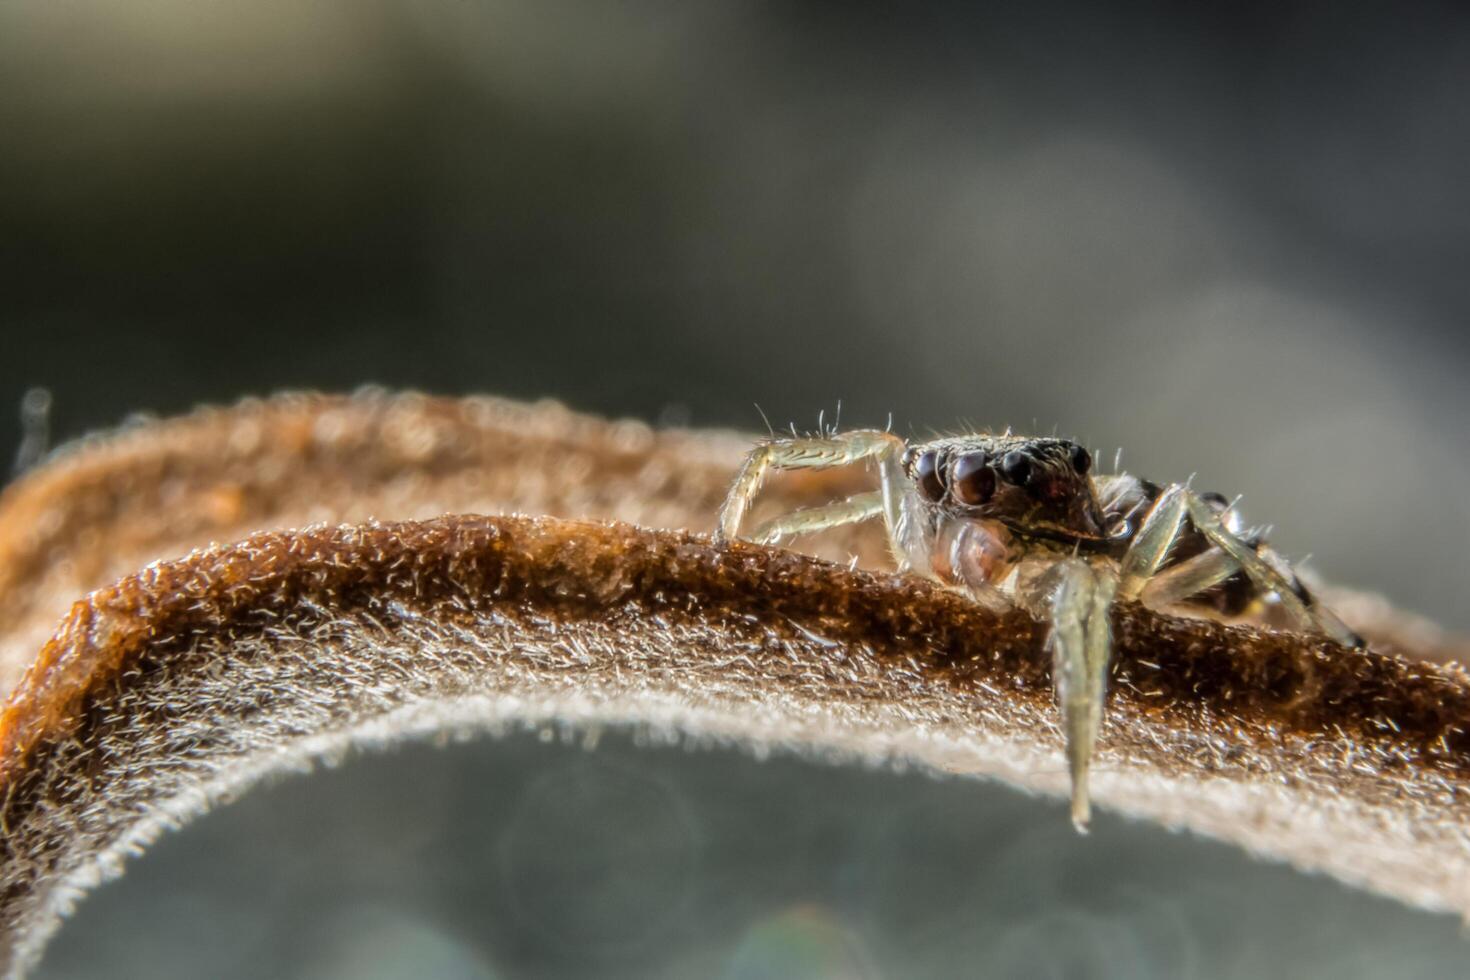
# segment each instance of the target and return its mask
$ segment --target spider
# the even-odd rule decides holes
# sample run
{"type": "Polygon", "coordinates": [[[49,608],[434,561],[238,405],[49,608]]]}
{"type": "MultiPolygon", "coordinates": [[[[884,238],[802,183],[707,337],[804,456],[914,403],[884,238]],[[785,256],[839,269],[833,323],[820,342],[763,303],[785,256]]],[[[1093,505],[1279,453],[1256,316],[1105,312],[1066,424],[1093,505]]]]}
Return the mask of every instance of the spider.
{"type": "Polygon", "coordinates": [[[750,451],[720,511],[716,543],[737,539],[748,507],[770,469],[826,468],[869,461],[876,467],[880,489],[772,519],[749,535],[757,543],[772,544],[791,536],[881,517],[898,570],[921,574],[986,603],[1004,595],[1050,625],[1049,643],[1071,786],[1071,817],[1078,830],[1085,832],[1090,816],[1088,771],[1101,723],[1111,649],[1110,612],[1115,599],[1138,600],[1155,609],[1189,609],[1233,618],[1269,608],[1288,628],[1319,632],[1342,644],[1361,648],[1363,641],[1309,592],[1288,562],[1268,547],[1263,530],[1247,530],[1223,495],[1194,492],[1186,483],[1163,486],[1126,474],[1094,475],[1092,455],[1081,445],[1065,439],[1014,435],[970,434],[912,444],[885,430],[857,430],[814,437],[773,438],[750,451]]]}

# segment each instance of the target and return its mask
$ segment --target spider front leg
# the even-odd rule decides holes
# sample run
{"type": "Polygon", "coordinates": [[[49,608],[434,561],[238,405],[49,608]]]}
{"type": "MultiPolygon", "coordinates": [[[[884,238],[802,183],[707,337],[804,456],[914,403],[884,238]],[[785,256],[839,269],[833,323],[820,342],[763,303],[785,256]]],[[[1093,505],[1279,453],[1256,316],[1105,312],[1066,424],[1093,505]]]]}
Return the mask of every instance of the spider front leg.
{"type": "Polygon", "coordinates": [[[1121,560],[1115,574],[1106,564],[1090,564],[1078,557],[1063,561],[1042,581],[1051,588],[1049,606],[1054,683],[1062,721],[1072,793],[1072,820],[1079,831],[1085,832],[1090,818],[1089,770],[1104,710],[1108,669],[1112,650],[1110,623],[1112,605],[1117,597],[1135,599],[1176,592],[1187,596],[1227,578],[1245,565],[1238,553],[1246,551],[1259,566],[1267,567],[1248,546],[1234,537],[1188,487],[1174,485],[1158,497],[1121,560]],[[1185,514],[1217,546],[1197,559],[1162,574],[1158,573],[1183,529],[1185,514]],[[1151,592],[1148,587],[1155,582],[1164,587],[1151,592]],[[1227,537],[1231,545],[1228,549],[1219,543],[1227,537]],[[1206,513],[1210,527],[1204,527],[1206,513]]]}
{"type": "MultiPolygon", "coordinates": [[[[1176,484],[1158,497],[1120,562],[1117,572],[1102,564],[1093,565],[1077,557],[1060,562],[1043,582],[1052,587],[1049,600],[1054,685],[1062,722],[1072,792],[1071,815],[1077,830],[1085,833],[1090,819],[1089,770],[1102,719],[1112,647],[1110,623],[1112,605],[1117,597],[1137,599],[1162,566],[1181,531],[1192,491],[1176,484]]],[[[1236,563],[1227,557],[1233,574],[1236,563]]]]}
{"type": "Polygon", "coordinates": [[[714,542],[722,544],[737,537],[745,515],[770,469],[824,469],[872,459],[876,464],[881,488],[874,494],[860,494],[833,505],[801,511],[763,526],[756,533],[757,540],[768,541],[796,533],[828,528],[871,518],[880,514],[884,520],[890,546],[901,571],[914,567],[924,552],[914,515],[909,512],[910,482],[900,462],[906,445],[901,438],[882,430],[859,430],[834,436],[774,440],[758,446],[748,454],[721,508],[714,542]]]}
{"type": "Polygon", "coordinates": [[[1059,562],[1045,580],[1051,588],[1048,608],[1051,625],[1050,644],[1053,655],[1053,680],[1061,715],[1071,787],[1071,816],[1077,831],[1085,833],[1090,819],[1090,795],[1088,782],[1090,763],[1101,725],[1111,651],[1110,615],[1118,585],[1117,575],[1107,564],[1091,564],[1077,557],[1059,562]]]}

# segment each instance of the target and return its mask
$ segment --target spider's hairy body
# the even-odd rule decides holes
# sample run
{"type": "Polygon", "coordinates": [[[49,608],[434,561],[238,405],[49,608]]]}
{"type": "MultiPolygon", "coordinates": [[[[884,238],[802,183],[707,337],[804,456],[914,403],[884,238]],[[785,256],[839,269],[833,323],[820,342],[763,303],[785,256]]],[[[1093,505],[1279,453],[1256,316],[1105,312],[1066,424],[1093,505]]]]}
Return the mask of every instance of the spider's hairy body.
{"type": "Polygon", "coordinates": [[[1088,769],[1101,722],[1111,644],[1110,615],[1115,598],[1137,599],[1157,608],[1190,609],[1235,617],[1269,608],[1290,628],[1319,631],[1346,645],[1362,642],[1310,594],[1289,564],[1267,546],[1262,532],[1244,530],[1224,496],[1196,493],[1183,485],[1159,485],[1128,474],[1094,475],[1091,454],[1076,442],[1052,437],[976,434],[942,438],[910,445],[888,432],[861,430],[818,437],[771,440],[752,449],[721,510],[718,538],[738,537],[743,515],[769,469],[822,468],[871,460],[877,469],[879,490],[785,516],[758,528],[751,536],[761,542],[872,518],[883,519],[897,566],[963,590],[980,602],[1005,596],[1050,624],[1054,677],[1073,788],[1072,818],[1081,830],[1089,820],[1088,769]]]}

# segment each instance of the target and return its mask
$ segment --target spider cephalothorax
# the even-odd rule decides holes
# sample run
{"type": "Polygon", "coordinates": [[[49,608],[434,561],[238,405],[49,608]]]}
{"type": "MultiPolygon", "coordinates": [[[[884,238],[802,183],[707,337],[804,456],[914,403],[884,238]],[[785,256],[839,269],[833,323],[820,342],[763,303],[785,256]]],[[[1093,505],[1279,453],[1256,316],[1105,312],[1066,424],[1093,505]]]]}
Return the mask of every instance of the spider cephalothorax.
{"type": "Polygon", "coordinates": [[[1360,645],[1359,638],[1311,595],[1286,561],[1270,549],[1260,531],[1245,531],[1225,498],[1176,484],[1163,486],[1126,474],[1096,475],[1089,451],[1065,439],[981,434],[937,439],[911,446],[887,431],[861,430],[829,436],[775,440],[757,446],[748,456],[721,510],[717,539],[736,538],[746,510],[769,469],[820,468],[871,460],[878,470],[879,490],[781,517],[757,529],[751,537],[766,544],[793,535],[881,516],[898,567],[962,588],[978,599],[1006,595],[1051,624],[1053,671],[1073,788],[1072,816],[1081,829],[1089,816],[1088,769],[1101,722],[1111,648],[1110,613],[1115,597],[1137,599],[1156,608],[1187,608],[1236,616],[1267,605],[1290,628],[1319,631],[1344,644],[1360,645]]]}
{"type": "Polygon", "coordinates": [[[1090,476],[1092,455],[1078,444],[1062,439],[977,435],[933,441],[907,450],[903,455],[904,469],[926,503],[953,517],[995,520],[1017,533],[1081,543],[1102,543],[1108,538],[1103,515],[1090,476]]]}

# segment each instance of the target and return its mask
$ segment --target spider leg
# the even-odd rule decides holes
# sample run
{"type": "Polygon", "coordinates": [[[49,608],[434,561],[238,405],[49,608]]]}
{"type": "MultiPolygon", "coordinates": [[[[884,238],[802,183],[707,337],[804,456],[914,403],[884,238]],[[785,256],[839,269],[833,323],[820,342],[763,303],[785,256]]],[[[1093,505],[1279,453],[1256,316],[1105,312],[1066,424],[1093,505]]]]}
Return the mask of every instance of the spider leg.
{"type": "Polygon", "coordinates": [[[1119,595],[1126,599],[1137,599],[1144,587],[1159,569],[1180,533],[1186,508],[1187,489],[1175,484],[1163,492],[1148,512],[1142,525],[1132,541],[1120,564],[1119,595]]]}
{"type": "Polygon", "coordinates": [[[863,521],[884,514],[884,504],[881,490],[854,495],[833,504],[800,510],[772,519],[757,527],[749,536],[750,540],[763,544],[775,544],[783,538],[863,521]]]}
{"type": "MultiPolygon", "coordinates": [[[[1225,581],[1241,570],[1240,563],[1217,547],[1213,547],[1158,574],[1146,583],[1139,598],[1144,604],[1154,608],[1166,607],[1184,601],[1225,581]]],[[[1329,610],[1320,604],[1305,590],[1286,561],[1264,545],[1258,545],[1253,549],[1266,565],[1277,571],[1307,608],[1311,621],[1309,626],[1347,645],[1361,647],[1365,642],[1329,610]]],[[[1271,587],[1256,583],[1257,587],[1264,590],[1271,587]]]]}
{"type": "Polygon", "coordinates": [[[1117,575],[1105,565],[1094,565],[1074,557],[1059,563],[1049,579],[1056,584],[1050,599],[1051,637],[1054,681],[1061,717],[1072,790],[1071,817],[1078,831],[1085,832],[1090,818],[1089,768],[1102,720],[1111,645],[1110,613],[1118,587],[1117,575]]]}
{"type": "Polygon", "coordinates": [[[1266,564],[1274,568],[1291,583],[1293,590],[1308,607],[1319,630],[1343,645],[1358,648],[1366,648],[1367,642],[1313,595],[1299,577],[1289,561],[1264,544],[1256,549],[1257,553],[1266,564]]]}
{"type": "Polygon", "coordinates": [[[1239,563],[1223,551],[1213,547],[1206,551],[1156,574],[1146,582],[1138,598],[1146,605],[1155,608],[1173,605],[1225,581],[1241,569],[1239,563]]]}
{"type": "Polygon", "coordinates": [[[883,430],[857,430],[835,436],[776,440],[759,445],[749,453],[730,490],[720,512],[715,542],[722,544],[739,536],[740,524],[770,469],[824,469],[871,459],[877,464],[880,484],[881,509],[891,549],[900,570],[927,567],[927,555],[917,515],[913,512],[909,480],[902,467],[901,457],[906,445],[901,438],[883,430]]]}
{"type": "Polygon", "coordinates": [[[1085,832],[1090,818],[1089,769],[1101,725],[1112,644],[1110,625],[1111,609],[1116,597],[1137,598],[1159,569],[1182,530],[1189,490],[1175,485],[1158,496],[1115,573],[1105,565],[1092,565],[1077,557],[1060,562],[1048,579],[1056,584],[1049,605],[1054,684],[1061,713],[1072,792],[1072,820],[1079,831],[1085,832]]]}
{"type": "Polygon", "coordinates": [[[1305,600],[1293,575],[1289,578],[1227,529],[1213,511],[1191,491],[1185,490],[1184,495],[1192,523],[1211,543],[1232,558],[1259,589],[1276,594],[1281,607],[1298,628],[1319,631],[1339,643],[1350,646],[1362,646],[1362,640],[1333,614],[1319,606],[1309,607],[1310,595],[1305,600]]]}

